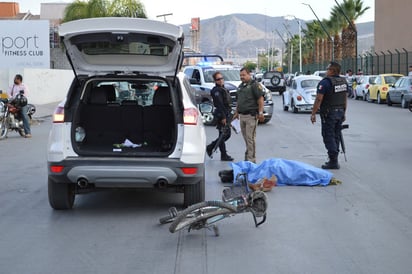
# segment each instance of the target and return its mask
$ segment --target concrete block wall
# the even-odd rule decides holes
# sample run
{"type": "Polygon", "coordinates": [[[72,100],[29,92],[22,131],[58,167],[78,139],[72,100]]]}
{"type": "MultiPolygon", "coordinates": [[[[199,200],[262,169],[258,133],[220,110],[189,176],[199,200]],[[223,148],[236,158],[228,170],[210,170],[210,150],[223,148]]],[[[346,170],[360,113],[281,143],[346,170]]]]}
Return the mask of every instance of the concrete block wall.
{"type": "Polygon", "coordinates": [[[29,92],[28,99],[30,103],[37,105],[58,102],[64,99],[74,77],[72,70],[56,69],[30,69],[27,68],[23,69],[16,69],[0,70],[0,90],[6,93],[8,89],[13,83],[14,76],[20,73],[23,77],[23,82],[28,86],[29,92]]]}

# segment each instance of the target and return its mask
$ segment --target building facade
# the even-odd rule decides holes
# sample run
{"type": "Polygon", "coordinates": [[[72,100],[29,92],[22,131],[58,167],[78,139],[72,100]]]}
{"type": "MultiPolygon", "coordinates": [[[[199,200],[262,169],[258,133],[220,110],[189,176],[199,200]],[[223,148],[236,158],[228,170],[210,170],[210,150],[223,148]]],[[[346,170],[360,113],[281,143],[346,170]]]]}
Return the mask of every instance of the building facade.
{"type": "Polygon", "coordinates": [[[396,0],[392,1],[384,0],[375,0],[375,14],[374,43],[376,52],[387,52],[388,50],[392,52],[397,51],[395,50],[412,52],[412,27],[409,25],[408,20],[411,15],[412,5],[412,0],[396,0]]]}

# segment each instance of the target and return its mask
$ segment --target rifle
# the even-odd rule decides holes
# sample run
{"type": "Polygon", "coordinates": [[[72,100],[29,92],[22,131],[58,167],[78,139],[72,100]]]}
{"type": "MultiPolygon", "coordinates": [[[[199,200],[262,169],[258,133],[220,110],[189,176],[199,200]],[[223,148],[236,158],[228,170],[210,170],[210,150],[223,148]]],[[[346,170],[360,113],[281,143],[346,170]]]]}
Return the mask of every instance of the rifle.
{"type": "Polygon", "coordinates": [[[342,133],[342,130],[345,129],[349,128],[349,125],[347,124],[342,124],[341,126],[341,130],[339,135],[339,139],[342,150],[342,152],[344,155],[345,162],[347,161],[346,154],[346,150],[344,141],[342,133]]]}

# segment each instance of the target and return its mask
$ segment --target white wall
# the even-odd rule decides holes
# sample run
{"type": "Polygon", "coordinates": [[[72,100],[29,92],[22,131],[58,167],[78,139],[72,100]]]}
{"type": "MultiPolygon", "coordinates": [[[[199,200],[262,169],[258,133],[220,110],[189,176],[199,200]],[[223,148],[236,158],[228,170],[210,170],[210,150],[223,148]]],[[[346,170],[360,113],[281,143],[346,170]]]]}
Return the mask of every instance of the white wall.
{"type": "Polygon", "coordinates": [[[12,85],[15,74],[21,74],[23,77],[23,81],[27,86],[30,92],[28,96],[29,102],[36,105],[58,102],[64,99],[70,86],[74,76],[72,70],[41,69],[24,69],[20,70],[14,69],[4,70],[0,70],[0,90],[3,90],[3,93],[7,92],[8,88],[12,85]]]}

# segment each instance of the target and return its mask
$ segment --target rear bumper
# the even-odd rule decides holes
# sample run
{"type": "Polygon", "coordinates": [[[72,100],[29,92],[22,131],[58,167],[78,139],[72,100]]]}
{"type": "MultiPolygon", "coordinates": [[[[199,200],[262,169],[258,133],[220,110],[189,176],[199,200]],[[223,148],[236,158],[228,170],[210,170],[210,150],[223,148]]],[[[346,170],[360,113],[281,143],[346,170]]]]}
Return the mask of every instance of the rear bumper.
{"type": "Polygon", "coordinates": [[[295,105],[298,110],[301,111],[312,111],[313,107],[313,104],[297,104],[295,105]]]}
{"type": "Polygon", "coordinates": [[[160,184],[165,185],[182,185],[195,184],[202,180],[204,175],[204,163],[192,164],[187,164],[175,159],[150,159],[144,158],[140,159],[120,158],[112,158],[100,160],[98,159],[80,159],[72,158],[59,162],[48,162],[48,177],[51,182],[58,183],[71,183],[76,184],[83,183],[92,184],[96,187],[105,188],[141,188],[154,187],[160,184]],[[58,173],[51,172],[51,166],[63,166],[63,170],[58,173]],[[185,174],[181,168],[190,168],[197,171],[192,174],[185,174]]]}
{"type": "Polygon", "coordinates": [[[264,86],[272,92],[282,92],[286,91],[286,87],[284,86],[278,85],[280,86],[264,86]]]}

